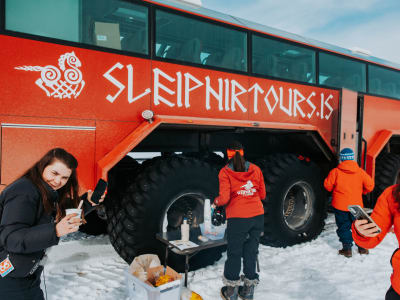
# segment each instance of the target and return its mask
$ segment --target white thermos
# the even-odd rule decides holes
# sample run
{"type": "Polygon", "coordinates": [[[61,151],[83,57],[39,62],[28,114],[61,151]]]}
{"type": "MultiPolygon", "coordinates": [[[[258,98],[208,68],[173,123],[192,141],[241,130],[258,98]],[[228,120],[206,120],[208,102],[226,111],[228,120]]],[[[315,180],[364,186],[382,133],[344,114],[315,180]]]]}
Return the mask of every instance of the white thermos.
{"type": "Polygon", "coordinates": [[[211,232],[211,208],[210,199],[205,199],[204,204],[204,228],[205,232],[211,232]]]}
{"type": "Polygon", "coordinates": [[[190,227],[188,223],[187,224],[187,220],[188,219],[184,218],[183,223],[181,225],[181,240],[184,241],[189,241],[189,235],[190,227]]]}

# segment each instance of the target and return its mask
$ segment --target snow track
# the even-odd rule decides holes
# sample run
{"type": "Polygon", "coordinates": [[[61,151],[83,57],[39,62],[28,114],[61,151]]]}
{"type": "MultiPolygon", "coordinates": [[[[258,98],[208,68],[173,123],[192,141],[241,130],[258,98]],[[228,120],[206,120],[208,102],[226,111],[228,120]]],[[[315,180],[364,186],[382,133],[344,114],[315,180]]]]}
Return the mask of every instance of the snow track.
{"type": "MultiPolygon", "coordinates": [[[[80,299],[91,300],[89,299],[104,300],[108,299],[113,300],[126,298],[125,294],[124,277],[123,272],[127,265],[115,252],[106,236],[96,237],[91,237],[80,234],[75,234],[75,237],[65,239],[56,247],[48,252],[49,260],[45,267],[46,284],[48,299],[53,300],[80,299]]],[[[44,288],[43,283],[43,276],[42,279],[42,288],[44,288]]]]}

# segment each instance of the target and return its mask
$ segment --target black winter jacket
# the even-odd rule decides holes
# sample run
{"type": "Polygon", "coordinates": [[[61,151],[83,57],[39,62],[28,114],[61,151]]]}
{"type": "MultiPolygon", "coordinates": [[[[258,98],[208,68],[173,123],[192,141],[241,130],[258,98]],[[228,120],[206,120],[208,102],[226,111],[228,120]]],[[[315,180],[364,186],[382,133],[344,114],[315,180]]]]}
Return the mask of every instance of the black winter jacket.
{"type": "MultiPolygon", "coordinates": [[[[0,222],[0,254],[4,254],[4,252],[26,255],[31,254],[36,254],[39,256],[43,256],[47,248],[58,244],[59,240],[56,234],[54,220],[53,216],[45,213],[41,195],[36,186],[28,178],[21,178],[6,188],[0,195],[0,202],[3,206],[3,210],[0,222]]],[[[57,201],[58,193],[49,187],[49,193],[53,202],[57,201]]]]}

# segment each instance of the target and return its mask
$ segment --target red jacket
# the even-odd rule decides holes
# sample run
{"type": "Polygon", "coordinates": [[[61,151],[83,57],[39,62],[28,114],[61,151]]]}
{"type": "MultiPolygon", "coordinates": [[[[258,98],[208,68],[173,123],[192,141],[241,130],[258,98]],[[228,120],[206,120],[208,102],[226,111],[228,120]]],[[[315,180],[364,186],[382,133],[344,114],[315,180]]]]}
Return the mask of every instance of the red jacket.
{"type": "Polygon", "coordinates": [[[324,188],[330,192],[333,191],[332,196],[332,206],[339,210],[348,211],[348,205],[358,205],[363,206],[362,194],[366,194],[372,191],[374,187],[374,182],[370,176],[362,169],[358,165],[355,161],[348,160],[339,164],[338,167],[331,170],[324,182],[324,188]]]}
{"type": "MultiPolygon", "coordinates": [[[[380,196],[371,215],[371,217],[377,225],[381,228],[382,232],[377,236],[371,238],[362,236],[357,232],[353,222],[352,229],[352,235],[355,243],[361,247],[369,249],[375,247],[383,240],[390,228],[394,225],[394,232],[398,241],[400,241],[400,213],[398,209],[399,205],[395,200],[392,194],[396,185],[387,188],[380,196]]],[[[398,248],[392,255],[391,263],[393,270],[391,277],[391,283],[394,290],[400,295],[400,252],[398,248]]]]}
{"type": "Polygon", "coordinates": [[[259,167],[250,163],[248,171],[242,172],[235,172],[228,165],[221,169],[219,176],[219,196],[215,199],[214,203],[219,206],[226,205],[226,218],[248,218],[264,214],[264,209],[261,200],[265,200],[266,194],[265,185],[263,175],[259,167]]]}

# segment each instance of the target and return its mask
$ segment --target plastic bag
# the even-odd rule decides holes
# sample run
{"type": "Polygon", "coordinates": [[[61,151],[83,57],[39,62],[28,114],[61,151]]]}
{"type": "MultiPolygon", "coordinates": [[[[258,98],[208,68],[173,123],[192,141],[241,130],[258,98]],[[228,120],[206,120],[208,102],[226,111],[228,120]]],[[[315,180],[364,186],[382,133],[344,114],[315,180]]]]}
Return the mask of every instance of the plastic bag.
{"type": "Polygon", "coordinates": [[[144,282],[147,281],[147,269],[157,267],[161,265],[160,261],[157,255],[151,254],[146,254],[135,257],[129,268],[131,274],[132,274],[144,282]]]}
{"type": "Polygon", "coordinates": [[[201,234],[211,240],[216,240],[223,239],[225,234],[226,228],[226,223],[219,226],[217,226],[211,225],[210,231],[206,231],[205,228],[204,223],[200,223],[202,224],[199,224],[201,232],[201,234]]]}

